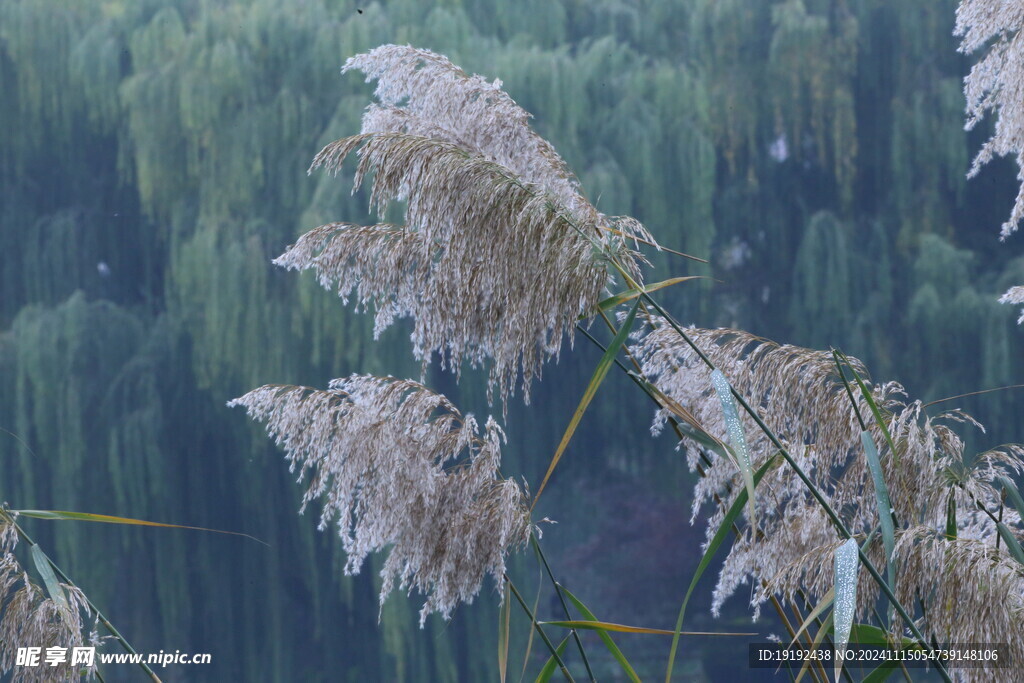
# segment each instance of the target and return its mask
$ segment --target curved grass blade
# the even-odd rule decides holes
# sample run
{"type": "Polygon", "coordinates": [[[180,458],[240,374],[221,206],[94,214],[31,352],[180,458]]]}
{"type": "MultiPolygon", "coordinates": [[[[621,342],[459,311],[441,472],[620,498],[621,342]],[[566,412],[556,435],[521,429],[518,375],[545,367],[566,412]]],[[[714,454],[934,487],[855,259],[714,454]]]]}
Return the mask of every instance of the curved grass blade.
{"type": "Polygon", "coordinates": [[[608,372],[619,350],[626,340],[634,322],[640,303],[639,297],[624,322],[598,363],[581,400],[558,446],[531,506],[531,511],[536,505],[575,431],[585,411],[596,394],[598,388],[608,372]]]}
{"type": "MultiPolygon", "coordinates": [[[[572,619],[568,606],[562,593],[564,589],[556,580],[544,554],[536,534],[531,532],[530,537],[530,542],[540,564],[546,572],[549,579],[554,588],[557,597],[566,619],[572,619]]],[[[573,631],[572,635],[584,664],[588,678],[592,681],[596,680],[584,647],[577,633],[573,631]]],[[[539,601],[542,578],[539,576],[538,595],[539,601]]]]}
{"type": "MultiPolygon", "coordinates": [[[[834,612],[830,612],[819,629],[812,643],[812,649],[817,649],[824,639],[826,635],[832,632],[833,626],[834,612]]],[[[812,661],[810,658],[806,658],[796,678],[794,683],[798,683],[809,670],[812,661]]]]}
{"type": "Polygon", "coordinates": [[[999,476],[994,479],[1002,488],[1011,503],[1024,520],[1024,501],[1018,489],[1010,479],[1004,476],[999,476]]]}
{"type": "MultiPolygon", "coordinates": [[[[899,462],[899,455],[893,440],[880,410],[871,393],[853,366],[849,359],[843,352],[833,349],[833,356],[841,358],[851,371],[856,382],[861,392],[884,436],[897,465],[899,462]]],[[[845,384],[845,375],[843,379],[845,384]]]]}
{"type": "Polygon", "coordinates": [[[565,665],[557,649],[544,631],[541,624],[536,618],[536,607],[531,611],[529,607],[516,587],[507,574],[503,574],[504,578],[512,594],[520,605],[530,620],[531,624],[540,636],[555,662],[555,663],[562,672],[564,677],[571,683],[573,679],[565,665]]]}
{"type": "Polygon", "coordinates": [[[957,538],[958,528],[956,514],[956,504],[955,497],[952,490],[947,501],[946,520],[946,537],[952,540],[957,538]]]}
{"type": "MultiPolygon", "coordinates": [[[[618,662],[629,679],[635,683],[640,683],[640,680],[632,666],[615,643],[606,630],[598,630],[597,633],[614,659],[618,662]]],[[[599,620],[583,603],[566,588],[562,586],[561,591],[584,617],[585,619],[596,622],[599,620]]]]}
{"type": "MultiPolygon", "coordinates": [[[[547,661],[536,679],[534,683],[547,683],[552,677],[558,666],[557,660],[553,654],[547,661]]],[[[557,647],[556,651],[559,656],[563,655],[569,640],[569,636],[566,636],[557,647]]],[[[572,680],[570,676],[569,680],[572,680]]]]}
{"type": "Polygon", "coordinates": [[[692,632],[688,631],[680,632],[669,630],[632,626],[608,622],[584,620],[570,620],[568,621],[548,621],[538,622],[542,625],[547,625],[573,629],[582,629],[600,631],[608,631],[635,634],[650,635],[675,635],[679,633],[683,635],[706,636],[741,636],[746,637],[759,635],[750,631],[745,633],[737,632],[692,632]]]}
{"type": "Polygon", "coordinates": [[[736,457],[734,459],[741,473],[748,495],[749,514],[751,525],[757,527],[756,519],[753,475],[749,452],[743,429],[729,383],[722,372],[716,368],[711,375],[711,380],[721,403],[725,422],[731,445],[736,457]]]}
{"type": "Polygon", "coordinates": [[[791,647],[796,644],[799,638],[815,619],[826,609],[833,604],[835,593],[832,587],[821,599],[818,604],[811,612],[800,626],[789,645],[791,647]]]}
{"type": "Polygon", "coordinates": [[[245,533],[213,529],[201,527],[162,523],[130,518],[98,514],[67,511],[49,510],[11,510],[19,515],[32,518],[52,520],[81,521],[116,524],[172,528],[195,530],[230,535],[245,537],[270,547],[268,543],[245,533]]]}
{"type": "Polygon", "coordinates": [[[61,608],[62,612],[69,612],[70,608],[65,595],[59,583],[52,567],[49,559],[37,543],[30,546],[30,554],[33,562],[39,575],[42,580],[47,592],[55,603],[61,608]]]}
{"type": "Polygon", "coordinates": [[[499,672],[499,679],[501,683],[505,683],[507,674],[507,667],[509,654],[510,632],[511,598],[508,583],[505,582],[502,599],[502,605],[499,611],[499,622],[498,651],[497,655],[499,672]]]}
{"type": "Polygon", "coordinates": [[[998,533],[1006,545],[1008,550],[1012,557],[1020,563],[1024,565],[1024,550],[1014,534],[1004,523],[1000,522],[997,525],[998,533]]]}
{"type": "MultiPolygon", "coordinates": [[[[675,633],[670,650],[666,674],[666,683],[671,680],[677,648],[686,609],[689,600],[701,576],[710,564],[713,557],[727,536],[733,524],[738,517],[747,501],[747,489],[738,492],[734,500],[704,552],[688,588],[680,609],[675,627],[675,633]]],[[[778,452],[763,464],[754,476],[755,487],[773,465],[778,462],[778,452]]]]}
{"type": "MultiPolygon", "coordinates": [[[[677,277],[651,284],[645,285],[643,289],[632,288],[613,295],[601,301],[597,305],[598,311],[607,311],[625,302],[637,298],[643,294],[667,287],[675,284],[694,279],[704,279],[706,276],[686,276],[684,277],[677,277]]],[[[582,315],[580,319],[586,319],[582,315]]]]}
{"type": "Polygon", "coordinates": [[[697,419],[683,406],[634,371],[627,371],[628,375],[655,398],[659,405],[679,418],[676,425],[682,433],[723,458],[732,459],[725,444],[704,429],[697,419]]]}
{"type": "Polygon", "coordinates": [[[856,541],[851,537],[835,551],[835,606],[833,612],[835,650],[836,652],[834,670],[837,681],[843,665],[839,655],[840,651],[845,652],[849,639],[856,607],[857,584],[859,561],[859,549],[856,541]]]}
{"type": "Polygon", "coordinates": [[[895,590],[896,571],[894,560],[895,538],[895,528],[892,515],[892,507],[887,487],[884,478],[877,449],[869,432],[865,430],[861,434],[861,438],[865,451],[874,486],[887,567],[888,580],[890,589],[895,590]]]}

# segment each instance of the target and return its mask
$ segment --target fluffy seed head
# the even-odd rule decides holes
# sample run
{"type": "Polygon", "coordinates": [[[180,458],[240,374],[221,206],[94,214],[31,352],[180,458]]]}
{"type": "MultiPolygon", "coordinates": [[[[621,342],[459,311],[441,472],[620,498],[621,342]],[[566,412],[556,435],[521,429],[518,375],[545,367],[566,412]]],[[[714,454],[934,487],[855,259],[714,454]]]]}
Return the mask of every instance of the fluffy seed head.
{"type": "MultiPolygon", "coordinates": [[[[922,626],[941,642],[1019,642],[1023,626],[1021,604],[1024,594],[1024,571],[1003,547],[995,549],[995,524],[977,511],[979,504],[993,511],[1001,507],[997,479],[1022,472],[1024,448],[1010,444],[967,458],[963,442],[950,425],[959,422],[981,427],[970,416],[956,410],[929,417],[921,401],[905,401],[899,384],[874,385],[866,381],[896,446],[898,463],[867,404],[854,384],[854,398],[881,456],[882,469],[897,526],[897,595],[905,606],[924,602],[928,618],[922,626]],[[957,512],[958,540],[944,540],[947,506],[951,499],[957,512]],[[993,598],[1011,593],[1011,600],[993,598]]],[[[830,353],[782,345],[740,331],[689,329],[687,333],[778,437],[861,544],[880,525],[873,484],[860,441],[861,427],[830,353]]],[[[757,527],[745,526],[726,557],[712,601],[715,613],[739,585],[753,579],[758,587],[751,600],[756,612],[773,593],[798,602],[798,591],[817,601],[834,585],[834,552],[844,540],[791,468],[782,464],[768,472],[757,489],[757,527]]],[[[712,435],[725,441],[726,429],[709,370],[675,330],[656,318],[632,348],[645,374],[660,390],[688,410],[712,435]]],[[[716,503],[706,528],[709,540],[720,525],[724,512],[744,486],[736,465],[704,449],[699,443],[683,439],[689,463],[705,473],[696,486],[694,516],[703,502],[716,503]]],[[[743,417],[753,468],[759,467],[778,450],[747,415],[743,417]]],[[[858,586],[857,615],[869,619],[881,593],[863,568],[858,586]]],[[[867,552],[876,567],[885,567],[884,546],[878,534],[867,552]]],[[[1022,531],[1018,515],[1007,509],[1003,522],[1020,536],[1022,531]]],[[[661,431],[669,414],[659,410],[653,430],[661,431]]],[[[859,376],[867,378],[862,364],[850,359],[859,376]]]]}
{"type": "Polygon", "coordinates": [[[601,215],[580,193],[578,183],[551,145],[529,129],[528,114],[494,83],[467,74],[439,54],[390,44],[349,59],[344,70],[360,69],[377,82],[378,103],[366,110],[361,133],[327,145],[312,164],[337,173],[346,157],[357,150],[356,188],[372,174],[371,202],[382,216],[392,202],[405,202],[404,225],[362,227],[338,222],[312,230],[274,262],[291,269],[315,269],[321,283],[347,299],[353,291],[361,307],[375,306],[377,334],[399,317],[412,317],[414,354],[426,365],[435,351],[457,373],[464,360],[475,366],[490,363],[490,389],[496,386],[503,401],[514,391],[520,373],[525,400],[529,401],[529,388],[545,360],[558,355],[564,335],[571,337],[578,316],[591,312],[608,282],[611,262],[638,280],[642,257],[628,247],[629,240],[655,241],[636,219],[601,215]]]}
{"type": "Polygon", "coordinates": [[[446,398],[413,381],[355,375],[332,382],[326,392],[305,387],[272,385],[262,387],[228,403],[245,406],[250,416],[266,423],[267,432],[284,448],[293,470],[299,469],[299,481],[310,479],[302,507],[319,497],[323,502],[320,529],[336,521],[347,557],[346,573],[357,573],[369,553],[391,547],[382,570],[381,604],[396,585],[411,592],[414,588],[428,596],[421,612],[421,625],[434,610],[447,618],[458,602],[472,602],[486,574],[502,578],[507,550],[527,541],[531,527],[524,493],[514,481],[499,477],[500,448],[505,436],[493,418],[487,420],[481,437],[475,417],[462,415],[446,398]]]}

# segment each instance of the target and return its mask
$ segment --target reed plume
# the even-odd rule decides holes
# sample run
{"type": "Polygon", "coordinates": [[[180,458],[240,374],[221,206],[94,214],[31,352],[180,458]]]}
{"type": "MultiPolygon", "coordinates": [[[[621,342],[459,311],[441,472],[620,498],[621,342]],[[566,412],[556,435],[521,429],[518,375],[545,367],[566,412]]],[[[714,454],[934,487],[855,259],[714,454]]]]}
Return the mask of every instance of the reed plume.
{"type": "MultiPolygon", "coordinates": [[[[10,675],[14,683],[46,683],[58,680],[65,681],[80,680],[82,665],[71,665],[73,648],[83,647],[85,642],[82,615],[90,613],[86,597],[77,586],[62,583],[58,584],[64,600],[62,604],[49,597],[32,581],[14,553],[18,540],[17,532],[4,512],[0,517],[0,610],[0,672],[10,675]],[[41,648],[40,661],[37,666],[16,665],[17,649],[27,647],[41,648]],[[43,658],[49,648],[64,648],[64,661],[54,666],[48,665],[43,658]]],[[[94,631],[89,636],[89,644],[94,645],[100,640],[94,631]]]]}
{"type": "MultiPolygon", "coordinates": [[[[772,429],[829,503],[862,544],[880,523],[872,479],[863,450],[858,409],[878,450],[897,528],[895,562],[899,569],[894,590],[903,604],[924,606],[919,625],[940,642],[1015,644],[1012,655],[1024,655],[1019,645],[1024,626],[1024,567],[1013,559],[1005,547],[997,548],[995,523],[977,510],[999,510],[1002,498],[997,479],[1022,472],[1024,449],[1012,444],[967,458],[962,440],[950,425],[961,423],[981,426],[960,410],[929,417],[920,401],[908,401],[900,384],[867,385],[897,449],[893,453],[865,398],[858,391],[847,392],[832,354],[775,343],[738,330],[693,329],[685,332],[772,429]],[[945,538],[948,505],[954,505],[959,529],[954,539],[945,538]],[[1008,600],[994,598],[1010,592],[1008,600]]],[[[748,521],[726,557],[714,592],[712,608],[715,614],[740,585],[752,580],[757,587],[750,602],[755,611],[774,594],[799,605],[798,595],[820,599],[834,586],[833,557],[843,539],[791,467],[771,468],[757,487],[756,527],[748,521]]],[[[632,349],[646,377],[695,417],[714,437],[726,440],[723,412],[711,382],[711,371],[677,332],[659,318],[652,318],[632,349]]],[[[699,442],[685,438],[681,443],[691,468],[701,467],[705,475],[695,485],[694,518],[703,502],[720,501],[709,517],[706,536],[711,541],[731,500],[745,487],[734,462],[716,455],[699,442]]],[[[778,450],[746,414],[742,419],[753,467],[758,469],[778,450]]],[[[857,613],[868,621],[881,593],[862,566],[857,613]]],[[[874,564],[884,565],[886,560],[878,534],[866,551],[874,564]]],[[[1009,511],[1002,521],[1021,534],[1020,516],[1009,511]]],[[[652,429],[661,432],[669,414],[666,408],[657,412],[652,429]]],[[[991,677],[992,670],[959,670],[969,680],[975,673],[991,677]]],[[[861,362],[849,359],[858,375],[867,376],[861,362]]],[[[899,633],[898,619],[891,627],[899,633]]]]}
{"type": "MultiPolygon", "coordinates": [[[[616,272],[632,282],[640,281],[643,257],[632,249],[640,242],[658,244],[636,219],[602,215],[582,195],[577,180],[551,145],[528,126],[529,115],[495,82],[468,75],[442,56],[410,47],[385,45],[346,61],[343,71],[358,69],[377,82],[375,102],[365,111],[361,133],[329,143],[315,158],[311,168],[337,173],[352,152],[359,158],[353,185],[371,184],[370,203],[383,218],[393,203],[403,203],[402,225],[333,222],[308,231],[273,262],[288,269],[314,269],[320,283],[360,310],[375,309],[375,337],[401,317],[412,318],[413,353],[426,367],[436,352],[443,366],[459,374],[464,362],[489,366],[488,400],[497,392],[505,409],[520,377],[525,402],[545,360],[556,357],[581,315],[591,314],[616,272]]],[[[461,415],[447,399],[412,381],[354,375],[331,383],[327,392],[303,387],[265,386],[229,403],[244,406],[284,448],[301,481],[311,473],[302,508],[322,497],[321,530],[336,519],[348,560],[345,571],[356,573],[369,553],[391,546],[382,571],[381,602],[396,586],[428,595],[420,620],[435,611],[447,618],[457,603],[474,599],[485,575],[502,576],[506,551],[528,539],[531,526],[522,488],[498,475],[503,430],[489,417],[480,436],[475,418],[461,415]]]]}
{"type": "Polygon", "coordinates": [[[636,219],[602,215],[583,197],[576,179],[551,145],[529,128],[530,115],[501,90],[499,82],[468,75],[441,55],[410,47],[386,45],[347,60],[343,71],[358,69],[377,81],[376,98],[364,115],[361,133],[329,144],[315,158],[312,166],[336,173],[354,150],[360,159],[355,175],[356,189],[372,174],[371,203],[382,217],[392,202],[404,202],[403,226],[332,223],[309,231],[274,262],[294,270],[314,269],[323,287],[336,290],[345,303],[353,293],[359,307],[374,306],[376,335],[400,317],[413,318],[413,353],[425,366],[436,351],[444,364],[458,374],[464,360],[475,366],[489,364],[489,399],[495,386],[503,402],[513,393],[520,373],[525,402],[544,361],[558,356],[564,336],[571,338],[578,317],[591,312],[616,269],[639,281],[642,257],[628,246],[637,239],[653,243],[653,238],[636,219]]]}
{"type": "Polygon", "coordinates": [[[265,422],[268,433],[285,449],[292,471],[299,470],[299,482],[309,478],[301,509],[317,498],[323,499],[320,530],[336,522],[347,557],[346,573],[357,574],[369,553],[390,547],[382,569],[381,605],[396,586],[411,593],[414,588],[428,597],[420,613],[421,626],[432,611],[447,618],[459,602],[472,602],[487,573],[500,580],[505,570],[505,553],[527,541],[531,529],[525,494],[515,481],[499,477],[500,451],[505,435],[493,418],[485,422],[482,435],[473,415],[462,415],[448,399],[415,382],[387,377],[357,375],[332,381],[326,391],[297,386],[267,385],[229,402],[229,406],[245,406],[250,417],[265,422]]]}
{"type": "MultiPolygon", "coordinates": [[[[1021,184],[1009,218],[1001,227],[1000,239],[1004,240],[1017,230],[1020,222],[1024,217],[1024,34],[1024,8],[1020,3],[1001,0],[962,0],[957,8],[954,35],[961,36],[959,51],[967,55],[981,49],[987,49],[983,57],[974,65],[964,81],[964,92],[967,102],[967,119],[965,128],[971,131],[990,111],[995,117],[995,132],[983,145],[973,161],[968,177],[973,177],[995,156],[1015,156],[1018,168],[1018,179],[1021,184]]],[[[1000,303],[1024,304],[1024,286],[1014,286],[1001,296],[1000,303]]],[[[1017,323],[1024,323],[1024,309],[1017,323]]]]}

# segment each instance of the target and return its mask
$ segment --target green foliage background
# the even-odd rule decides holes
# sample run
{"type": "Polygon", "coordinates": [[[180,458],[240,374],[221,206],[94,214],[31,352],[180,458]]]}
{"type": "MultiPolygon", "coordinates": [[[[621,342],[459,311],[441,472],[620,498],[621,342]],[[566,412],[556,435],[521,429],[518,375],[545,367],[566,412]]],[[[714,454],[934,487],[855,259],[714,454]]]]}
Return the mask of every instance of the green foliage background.
{"type": "MultiPolygon", "coordinates": [[[[482,680],[495,678],[496,596],[491,586],[449,624],[434,620],[419,632],[416,601],[393,595],[378,626],[375,568],[344,578],[339,543],[296,512],[300,492],[271,442],[223,403],[257,385],[274,382],[316,384],[357,371],[419,377],[401,327],[374,344],[368,320],[343,309],[333,295],[268,263],[303,231],[329,220],[371,221],[364,192],[350,196],[346,180],[304,173],[319,146],[356,130],[371,87],[337,71],[346,57],[383,43],[409,43],[443,53],[468,71],[498,77],[580,176],[588,196],[606,213],[635,215],[672,248],[711,259],[710,268],[656,254],[653,278],[709,273],[718,280],[676,287],[669,309],[703,327],[736,326],[785,342],[842,349],[865,360],[877,379],[897,379],[925,400],[1015,382],[1023,375],[1015,311],[994,302],[1000,292],[1024,280],[1019,237],[999,246],[996,236],[1016,190],[1012,165],[994,162],[969,184],[964,178],[970,156],[988,132],[963,133],[961,80],[969,65],[954,49],[952,0],[552,0],[419,2],[168,0],[5,0],[0,9],[0,424],[25,442],[0,435],[0,493],[13,507],[71,509],[242,531],[265,539],[271,549],[241,539],[146,529],[32,525],[45,546],[140,650],[213,652],[210,669],[167,674],[192,680],[482,680]]],[[[617,378],[609,378],[538,512],[561,520],[545,537],[568,585],[604,619],[669,627],[701,538],[687,524],[691,479],[670,442],[646,437],[649,408],[617,378]]],[[[537,484],[599,352],[580,340],[535,390],[534,407],[510,406],[505,470],[537,484]]],[[[1004,393],[957,402],[991,427],[984,446],[1022,439],[1023,394],[1004,393]]],[[[431,370],[428,382],[482,412],[488,409],[476,374],[461,382],[431,370]]],[[[718,675],[729,666],[708,653],[746,646],[696,643],[683,651],[691,675],[718,675]]],[[[668,645],[635,644],[638,669],[663,665],[668,645]]],[[[698,620],[712,630],[749,622],[698,620]]],[[[516,569],[528,584],[533,571],[524,560],[516,569]]]]}

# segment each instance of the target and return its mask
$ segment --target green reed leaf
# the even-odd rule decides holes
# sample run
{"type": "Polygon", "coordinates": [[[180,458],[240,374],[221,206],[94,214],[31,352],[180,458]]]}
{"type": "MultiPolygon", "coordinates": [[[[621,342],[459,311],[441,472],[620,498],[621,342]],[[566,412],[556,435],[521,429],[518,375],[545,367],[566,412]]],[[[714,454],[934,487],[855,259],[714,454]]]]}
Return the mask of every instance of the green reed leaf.
{"type": "MultiPolygon", "coordinates": [[[[548,659],[535,681],[535,683],[545,683],[551,679],[554,673],[559,666],[554,654],[548,659]]],[[[556,651],[559,657],[563,656],[570,637],[566,636],[557,647],[556,651]]],[[[563,670],[570,682],[573,679],[563,670]]]]}
{"type": "Polygon", "coordinates": [[[732,448],[736,456],[734,460],[739,469],[748,493],[748,507],[751,524],[756,527],[756,511],[754,493],[755,488],[751,463],[745,436],[730,386],[723,373],[716,368],[711,375],[711,380],[721,403],[726,427],[732,448]]]}
{"type": "Polygon", "coordinates": [[[38,544],[33,543],[30,547],[30,555],[38,573],[51,599],[58,604],[62,611],[70,611],[70,607],[62,588],[59,583],[52,567],[49,559],[38,544]]]}
{"type": "MultiPolygon", "coordinates": [[[[726,538],[730,529],[741,513],[748,498],[746,487],[738,492],[734,500],[704,552],[686,593],[680,609],[675,627],[675,635],[671,645],[665,680],[670,681],[682,626],[687,605],[690,598],[700,578],[710,564],[713,557],[726,538]]],[[[754,475],[755,487],[777,461],[780,453],[776,453],[764,463],[754,475]]]]}
{"type": "Polygon", "coordinates": [[[892,513],[892,507],[887,487],[885,482],[878,452],[870,433],[866,430],[861,433],[861,439],[866,455],[874,486],[887,567],[888,581],[891,589],[895,590],[896,569],[894,560],[895,540],[895,528],[892,513]]]}
{"type": "MultiPolygon", "coordinates": [[[[632,666],[613,640],[606,630],[597,630],[598,635],[612,656],[619,664],[626,676],[635,683],[640,683],[640,680],[632,666]]],[[[580,613],[589,621],[598,622],[596,616],[579,599],[563,586],[561,586],[561,591],[573,604],[580,613]]]]}
{"type": "Polygon", "coordinates": [[[624,322],[598,363],[578,406],[575,411],[551,461],[531,506],[531,510],[535,507],[548,482],[565,451],[585,411],[596,394],[598,388],[608,372],[619,350],[627,338],[634,322],[640,303],[638,298],[624,322]]]}

